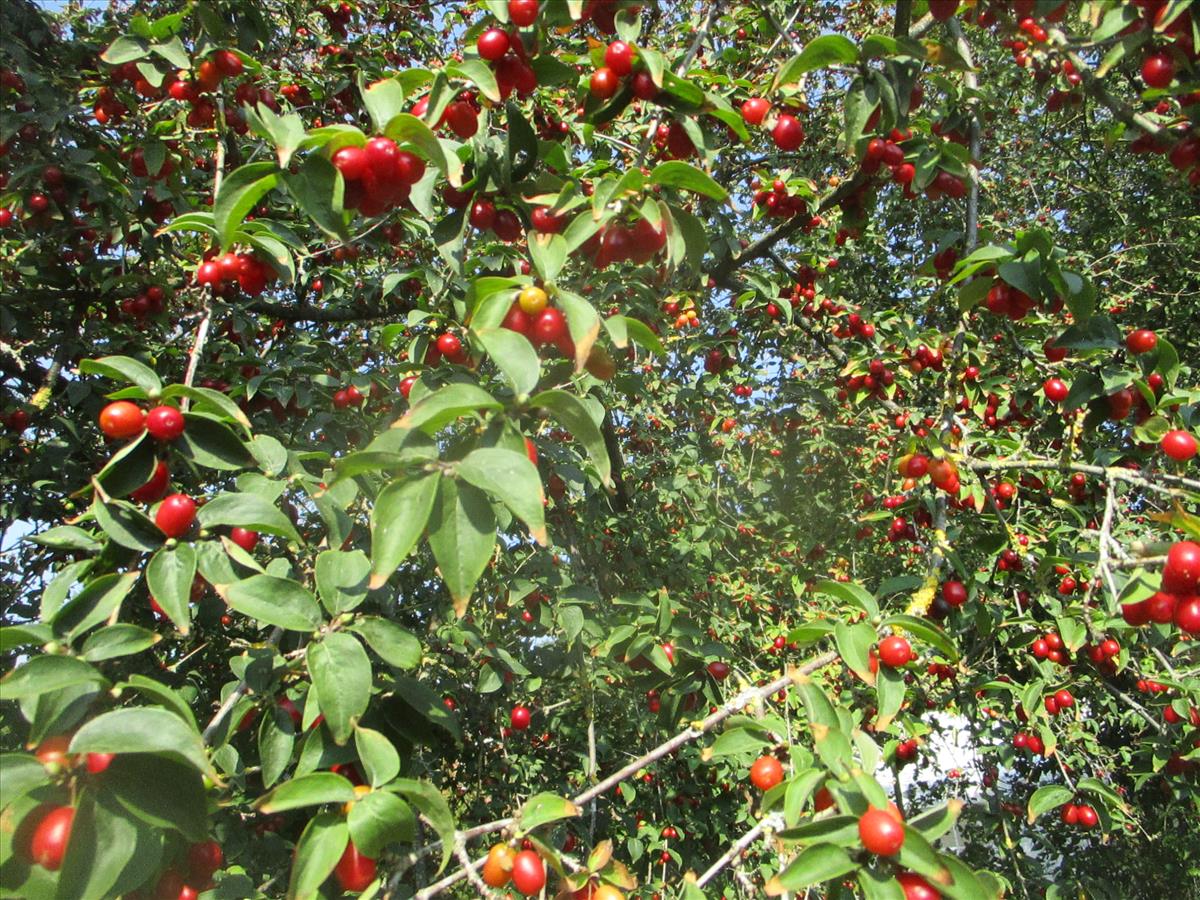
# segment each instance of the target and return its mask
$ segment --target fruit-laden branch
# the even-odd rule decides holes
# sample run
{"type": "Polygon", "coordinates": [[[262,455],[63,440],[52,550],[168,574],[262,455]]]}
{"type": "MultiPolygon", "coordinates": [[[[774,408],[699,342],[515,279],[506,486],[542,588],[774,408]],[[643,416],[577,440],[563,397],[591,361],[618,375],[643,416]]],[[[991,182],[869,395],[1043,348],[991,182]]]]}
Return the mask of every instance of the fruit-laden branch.
{"type": "Polygon", "coordinates": [[[265,315],[289,322],[335,323],[367,321],[382,319],[396,319],[400,314],[397,309],[376,307],[350,308],[316,309],[309,306],[294,306],[263,301],[257,301],[245,307],[249,312],[265,315]]]}
{"type": "Polygon", "coordinates": [[[764,817],[732,845],[695,881],[696,886],[702,888],[710,881],[727,865],[736,858],[765,832],[779,829],[783,824],[783,817],[777,814],[773,814],[764,817]]]}
{"type": "Polygon", "coordinates": [[[1082,79],[1085,90],[1110,111],[1120,121],[1127,125],[1135,127],[1152,137],[1158,139],[1170,139],[1166,130],[1109,93],[1104,86],[1102,79],[1097,76],[1079,54],[1069,49],[1067,39],[1064,33],[1057,29],[1050,29],[1049,34],[1051,43],[1060,48],[1082,79]]]}
{"type": "Polygon", "coordinates": [[[994,460],[966,459],[963,464],[975,471],[1041,470],[1079,472],[1110,480],[1123,481],[1150,490],[1169,495],[1176,494],[1175,489],[1163,485],[1171,485],[1194,491],[1200,491],[1200,481],[1168,473],[1141,474],[1122,467],[1106,467],[1075,462],[1045,459],[1012,460],[1008,459],[994,460]]]}
{"type": "MultiPolygon", "coordinates": [[[[574,805],[582,807],[605,794],[649,765],[669,755],[679,748],[701,737],[741,710],[750,702],[763,699],[794,684],[838,659],[836,651],[829,651],[788,672],[767,684],[742,691],[711,714],[623,767],[571,800],[574,805]]],[[[466,866],[414,894],[416,900],[428,900],[467,877],[466,866]]],[[[456,839],[466,840],[505,829],[515,822],[515,818],[509,817],[456,833],[456,839]]],[[[441,841],[435,841],[406,857],[400,870],[393,877],[389,888],[394,889],[408,865],[425,855],[441,848],[441,841]]],[[[486,860],[486,854],[474,861],[469,868],[474,871],[481,867],[486,860]]]]}

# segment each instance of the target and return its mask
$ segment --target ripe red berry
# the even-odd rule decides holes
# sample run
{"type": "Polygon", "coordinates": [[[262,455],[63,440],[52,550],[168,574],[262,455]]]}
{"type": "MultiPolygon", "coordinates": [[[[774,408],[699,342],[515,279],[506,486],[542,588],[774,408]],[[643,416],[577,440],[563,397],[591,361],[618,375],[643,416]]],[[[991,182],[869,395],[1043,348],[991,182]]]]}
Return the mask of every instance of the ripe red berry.
{"type": "Polygon", "coordinates": [[[913,657],[911,646],[907,639],[897,635],[893,635],[880,641],[878,649],[879,662],[890,668],[898,668],[908,663],[913,657]]]}
{"type": "Polygon", "coordinates": [[[888,856],[898,853],[904,843],[905,835],[903,824],[898,815],[894,815],[891,811],[872,807],[859,818],[858,827],[860,839],[865,849],[874,854],[888,856]]]}
{"type": "Polygon", "coordinates": [[[463,346],[458,336],[452,333],[446,332],[439,336],[436,343],[438,351],[445,357],[452,362],[460,362],[464,357],[463,346]]]}
{"type": "Polygon", "coordinates": [[[1165,454],[1176,461],[1184,462],[1189,460],[1197,454],[1197,439],[1186,431],[1178,430],[1173,430],[1166,433],[1161,440],[1160,447],[1165,454]]]}
{"type": "MultiPolygon", "coordinates": [[[[939,900],[943,896],[921,876],[912,872],[904,872],[897,875],[896,879],[904,891],[904,900],[939,900]]],[[[958,0],[950,0],[957,6],[958,0]]],[[[931,4],[937,0],[931,0],[931,4]]]]}
{"type": "Polygon", "coordinates": [[[1158,338],[1155,332],[1145,329],[1139,329],[1131,332],[1127,335],[1126,342],[1127,349],[1134,354],[1142,354],[1153,350],[1157,344],[1158,338]]]}
{"type": "Polygon", "coordinates": [[[155,439],[165,441],[173,441],[184,433],[186,423],[182,412],[175,407],[163,405],[152,408],[146,415],[145,422],[145,428],[155,439]]]}
{"type": "Polygon", "coordinates": [[[789,114],[780,114],[772,133],[772,137],[778,149],[786,152],[798,149],[804,143],[805,135],[802,125],[797,118],[789,114]]]}
{"type": "Polygon", "coordinates": [[[538,894],[546,883],[546,872],[544,863],[534,850],[523,850],[515,855],[512,866],[511,878],[513,886],[521,893],[527,896],[538,894]]]}
{"type": "Polygon", "coordinates": [[[472,205],[469,215],[469,221],[472,227],[482,231],[491,229],[495,223],[496,215],[495,205],[490,200],[480,199],[472,205]]]}
{"type": "Polygon", "coordinates": [[[946,21],[952,17],[957,11],[960,0],[929,0],[929,11],[932,17],[938,21],[946,21]]]}
{"type": "Polygon", "coordinates": [[[1182,630],[1192,635],[1200,635],[1200,596],[1193,595],[1184,600],[1177,605],[1174,616],[1174,624],[1182,630]]]}
{"type": "Polygon", "coordinates": [[[538,0],[509,0],[508,5],[509,16],[514,25],[521,27],[529,27],[536,22],[539,10],[538,0]]]}
{"type": "Polygon", "coordinates": [[[942,596],[945,601],[953,607],[957,607],[963,605],[966,601],[968,597],[968,593],[964,584],[959,581],[947,581],[942,586],[942,596]]]}
{"type": "Polygon", "coordinates": [[[1174,544],[1169,548],[1162,576],[1162,589],[1169,592],[1186,595],[1197,593],[1200,586],[1200,544],[1190,541],[1182,541],[1174,544]]]}
{"type": "Polygon", "coordinates": [[[41,807],[37,808],[32,815],[41,816],[33,831],[29,847],[29,854],[32,862],[50,871],[57,871],[62,865],[70,838],[75,810],[69,806],[59,806],[46,811],[41,807]]]}
{"type": "Polygon", "coordinates": [[[593,97],[600,100],[606,100],[614,96],[618,89],[620,81],[618,75],[608,66],[599,68],[592,74],[589,85],[589,90],[593,97]]]}
{"type": "Polygon", "coordinates": [[[743,119],[747,124],[754,125],[761,125],[770,110],[770,102],[764,98],[758,97],[752,97],[743,102],[741,106],[741,114],[743,119]]]}
{"type": "Polygon", "coordinates": [[[88,753],[86,756],[86,765],[87,771],[91,774],[99,774],[105,771],[114,759],[116,754],[112,753],[88,753]]]}
{"type": "Polygon", "coordinates": [[[634,48],[626,42],[618,40],[610,43],[606,49],[604,58],[606,66],[610,69],[619,77],[627,76],[632,71],[634,54],[634,48]]]}
{"type": "Polygon", "coordinates": [[[216,841],[210,840],[193,844],[188,848],[187,858],[190,878],[197,882],[205,882],[223,865],[224,859],[222,848],[216,841]]]}
{"type": "Polygon", "coordinates": [[[510,47],[510,39],[506,32],[498,28],[490,28],[481,33],[477,41],[477,49],[481,58],[494,62],[500,60],[508,51],[510,47]]]}
{"type": "Polygon", "coordinates": [[[189,497],[181,492],[166,497],[159,506],[155,516],[155,523],[168,538],[178,538],[185,534],[191,526],[195,518],[196,510],[196,503],[189,497]]]}
{"type": "Polygon", "coordinates": [[[782,782],[784,774],[782,764],[775,756],[765,755],[756,760],[750,770],[750,780],[758,789],[765,792],[782,782]]]}
{"type": "Polygon", "coordinates": [[[1165,52],[1157,52],[1149,56],[1144,60],[1141,71],[1143,80],[1148,87],[1157,89],[1169,87],[1174,77],[1174,64],[1169,54],[1165,52]]]}
{"type": "Polygon", "coordinates": [[[99,418],[99,425],[103,433],[110,439],[128,439],[141,434],[145,426],[145,419],[142,410],[135,404],[129,401],[121,400],[108,404],[101,412],[99,418]]]}
{"type": "Polygon", "coordinates": [[[347,181],[356,181],[362,179],[369,167],[365,148],[356,146],[345,146],[337,150],[332,157],[332,163],[347,181]]]}
{"type": "Polygon", "coordinates": [[[365,890],[375,879],[377,861],[360,853],[353,843],[349,840],[342,855],[334,869],[335,878],[343,891],[358,892],[365,890]]]}
{"type": "Polygon", "coordinates": [[[517,705],[511,710],[510,717],[510,723],[513,728],[517,730],[525,730],[530,726],[531,720],[531,713],[530,709],[521,705],[517,705]]]}
{"type": "Polygon", "coordinates": [[[1069,387],[1061,378],[1053,377],[1046,380],[1043,385],[1043,391],[1045,396],[1052,402],[1059,403],[1065,400],[1069,393],[1069,387]]]}
{"type": "Polygon", "coordinates": [[[235,527],[231,529],[230,538],[236,545],[247,552],[253,552],[259,538],[258,532],[239,527],[235,527]]]}
{"type": "Polygon", "coordinates": [[[555,308],[546,308],[534,320],[531,328],[530,339],[536,344],[547,345],[556,344],[567,335],[567,322],[561,311],[555,308]]]}

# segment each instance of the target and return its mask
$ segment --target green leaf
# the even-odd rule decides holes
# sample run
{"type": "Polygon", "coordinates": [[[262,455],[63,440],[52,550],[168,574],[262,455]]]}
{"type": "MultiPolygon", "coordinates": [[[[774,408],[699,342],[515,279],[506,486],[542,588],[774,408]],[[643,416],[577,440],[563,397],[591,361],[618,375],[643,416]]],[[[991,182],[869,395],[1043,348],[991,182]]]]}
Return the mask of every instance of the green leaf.
{"type": "Polygon", "coordinates": [[[82,528],[75,526],[62,525],[52,527],[42,532],[26,537],[27,541],[53,549],[64,550],[74,550],[92,553],[100,550],[103,545],[92,533],[82,528]]]}
{"type": "Polygon", "coordinates": [[[138,438],[128,443],[115,454],[95,477],[109,496],[116,497],[123,497],[133,492],[150,480],[157,462],[155,443],[148,432],[143,432],[138,438]]]}
{"type": "Polygon", "coordinates": [[[544,792],[532,797],[523,804],[516,817],[516,827],[518,834],[528,833],[545,824],[580,815],[581,809],[569,800],[552,793],[544,792]]]}
{"type": "Polygon", "coordinates": [[[397,668],[408,669],[415,668],[421,662],[421,644],[410,632],[390,620],[377,617],[363,617],[349,627],[352,631],[362,636],[370,648],[386,663],[397,668]]]}
{"type": "Polygon", "coordinates": [[[190,544],[180,544],[172,549],[160,548],[151,559],[146,571],[148,589],[164,612],[182,634],[187,634],[190,626],[190,612],[191,592],[197,568],[196,552],[190,544]]]}
{"type": "Polygon", "coordinates": [[[295,724],[287,711],[276,705],[263,712],[258,731],[258,747],[263,785],[268,788],[277,782],[290,763],[294,747],[295,724]]]}
{"type": "Polygon", "coordinates": [[[717,738],[708,750],[708,756],[712,758],[734,755],[759,754],[772,743],[769,736],[761,730],[746,728],[733,728],[725,731],[717,738]]]}
{"type": "Polygon", "coordinates": [[[87,787],[77,803],[66,852],[58,878],[57,893],[53,895],[61,900],[99,900],[113,896],[112,889],[130,860],[130,853],[138,842],[136,824],[112,802],[92,789],[87,787]]]}
{"type": "Polygon", "coordinates": [[[877,715],[874,723],[876,730],[882,730],[887,728],[901,708],[905,694],[904,673],[885,666],[880,669],[879,676],[876,681],[877,699],[877,715]]]}
{"type": "Polygon", "coordinates": [[[830,579],[823,579],[816,582],[813,588],[814,592],[829,595],[866,612],[869,617],[874,618],[880,615],[878,604],[874,596],[859,585],[848,582],[840,582],[830,579]]]}
{"type": "Polygon", "coordinates": [[[856,876],[859,885],[863,892],[864,900],[906,900],[906,895],[904,889],[896,879],[891,871],[881,872],[865,868],[860,868],[856,876]]]}
{"type": "Polygon", "coordinates": [[[941,805],[925,812],[911,819],[907,823],[910,827],[917,830],[930,842],[934,841],[948,833],[958,818],[963,806],[963,801],[952,799],[941,805]]]}
{"type": "Polygon", "coordinates": [[[393,427],[404,428],[418,428],[429,434],[465,415],[482,410],[499,410],[503,405],[480,387],[465,383],[453,383],[431,393],[415,404],[393,427]]]}
{"type": "Polygon", "coordinates": [[[334,632],[309,645],[306,651],[306,663],[326,725],[339,745],[345,744],[352,734],[356,723],[366,710],[369,703],[372,683],[372,667],[366,652],[357,637],[341,632],[334,632]]]}
{"type": "Polygon", "coordinates": [[[130,35],[122,35],[112,42],[101,55],[101,60],[111,65],[117,65],[145,58],[149,50],[146,42],[130,35]]]}
{"type": "Polygon", "coordinates": [[[0,782],[4,787],[4,805],[8,806],[21,797],[38,787],[50,783],[50,777],[41,761],[32,754],[13,752],[2,752],[0,756],[0,782]]]}
{"type": "Polygon", "coordinates": [[[835,64],[852,64],[858,60],[858,51],[855,45],[846,37],[836,34],[826,34],[814,39],[804,46],[801,52],[790,59],[781,67],[773,82],[772,90],[794,82],[804,73],[835,64]]]}
{"type": "Polygon", "coordinates": [[[502,448],[483,448],[471,452],[457,466],[458,476],[471,484],[496,496],[519,518],[525,522],[536,541],[545,547],[549,542],[544,522],[544,498],[540,477],[536,467],[525,454],[502,448]]]}
{"type": "Polygon", "coordinates": [[[382,491],[376,500],[371,515],[371,531],[372,539],[371,554],[372,574],[369,586],[372,590],[382,586],[413,548],[423,533],[433,508],[441,476],[435,472],[417,478],[393,482],[382,491]]]}
{"type": "Polygon", "coordinates": [[[250,530],[280,536],[299,543],[301,539],[291,521],[272,503],[262,496],[257,494],[224,491],[218,494],[198,509],[197,519],[203,527],[210,528],[223,526],[244,528],[250,530]]]}
{"type": "Polygon", "coordinates": [[[325,811],[319,813],[308,822],[295,848],[287,896],[291,900],[309,900],[318,896],[321,886],[333,871],[344,851],[349,840],[349,829],[340,812],[325,811]]]}
{"type": "Polygon", "coordinates": [[[596,422],[581,401],[574,395],[562,390],[555,389],[539,393],[530,400],[530,406],[544,408],[585,447],[603,483],[612,487],[611,466],[603,436],[596,422]]]}
{"type": "Polygon", "coordinates": [[[128,357],[120,356],[108,356],[101,358],[80,361],[79,368],[81,373],[102,375],[114,380],[128,382],[140,388],[152,399],[156,398],[161,394],[162,388],[161,382],[155,372],[143,363],[128,357]]]}
{"type": "Polygon", "coordinates": [[[200,412],[190,411],[185,414],[186,430],[174,443],[175,450],[200,466],[221,470],[236,470],[253,465],[254,459],[245,445],[225,423],[200,412]]]}
{"type": "Polygon", "coordinates": [[[392,119],[404,110],[405,90],[399,81],[394,78],[383,78],[366,87],[360,86],[364,106],[371,118],[375,133],[382,133],[392,119]]]}
{"type": "Polygon", "coordinates": [[[494,72],[489,64],[480,59],[467,59],[461,62],[447,65],[445,70],[448,77],[467,80],[479,88],[480,93],[495,103],[501,102],[502,97],[494,72]]]}
{"type": "Polygon", "coordinates": [[[373,858],[377,857],[387,845],[398,842],[410,842],[416,833],[416,819],[410,807],[404,800],[387,791],[375,791],[358,799],[351,807],[347,819],[351,838],[360,852],[373,858]]]}
{"type": "Polygon", "coordinates": [[[667,186],[696,193],[723,202],[728,199],[728,192],[708,174],[688,163],[676,160],[670,160],[657,165],[650,174],[649,184],[667,186]]]}
{"type": "Polygon", "coordinates": [[[129,707],[104,713],[85,723],[73,737],[70,746],[71,753],[157,753],[187,763],[201,773],[215,775],[206,754],[200,734],[177,715],[164,709],[149,707],[129,707]]]}
{"type": "Polygon", "coordinates": [[[139,578],[139,572],[104,575],[90,581],[79,594],[67,601],[55,614],[51,622],[58,634],[66,634],[72,640],[101,622],[112,617],[139,578]]]}
{"type": "Polygon", "coordinates": [[[510,382],[516,395],[527,395],[535,388],[540,377],[540,361],[534,347],[523,334],[506,328],[488,328],[471,331],[473,338],[478,341],[497,366],[510,382]]]}
{"type": "Polygon", "coordinates": [[[230,607],[264,624],[295,631],[313,631],[320,626],[322,619],[321,610],[311,592],[294,580],[265,574],[257,574],[229,585],[225,598],[230,607]]]}
{"type": "Polygon", "coordinates": [[[815,884],[819,884],[844,875],[856,869],[857,865],[845,850],[832,844],[817,844],[806,849],[781,872],[766,884],[765,893],[769,896],[775,896],[787,892],[794,892],[815,884]]]}
{"type": "Polygon", "coordinates": [[[567,259],[568,253],[566,238],[560,234],[550,234],[530,233],[528,245],[532,262],[537,275],[546,283],[552,283],[556,281],[567,259]]]}
{"type": "Polygon", "coordinates": [[[102,629],[90,635],[83,645],[81,653],[82,657],[89,662],[97,662],[138,653],[152,646],[161,640],[161,635],[140,626],[129,623],[118,623],[102,629]]]}
{"type": "Polygon", "coordinates": [[[425,160],[432,164],[445,176],[452,186],[459,187],[462,183],[462,164],[457,155],[447,151],[445,147],[426,123],[413,115],[403,112],[391,117],[383,131],[386,136],[400,142],[411,144],[425,160]]]}
{"type": "Polygon", "coordinates": [[[348,239],[344,205],[344,180],[330,161],[320,154],[311,154],[297,174],[282,173],[284,185],[304,213],[326,234],[340,240],[348,239]]]}
{"type": "Polygon", "coordinates": [[[368,783],[373,787],[378,787],[389,782],[400,773],[400,758],[392,742],[380,732],[360,726],[355,729],[355,746],[367,777],[368,783]]]}
{"type": "Polygon", "coordinates": [[[222,250],[227,251],[246,215],[250,212],[263,196],[276,186],[279,179],[277,165],[272,162],[257,162],[243,165],[229,174],[223,179],[213,206],[213,219],[222,250]]]}
{"type": "Polygon", "coordinates": [[[455,828],[454,818],[444,797],[433,785],[427,782],[408,779],[397,779],[390,788],[404,797],[426,818],[435,830],[442,842],[442,859],[438,870],[438,874],[444,869],[452,854],[455,828]]]}
{"type": "Polygon", "coordinates": [[[150,753],[118,753],[104,772],[103,787],[113,795],[120,805],[137,818],[153,827],[175,829],[190,841],[205,841],[208,831],[206,793],[201,774],[188,764],[150,753]],[[169,790],[164,790],[164,785],[169,785],[169,790]]]}
{"type": "Polygon", "coordinates": [[[875,674],[870,671],[869,653],[877,638],[875,630],[863,621],[851,626],[840,621],[835,627],[834,636],[839,654],[846,665],[867,684],[874,685],[876,680],[875,674]]]}
{"type": "Polygon", "coordinates": [[[1037,817],[1051,810],[1056,809],[1072,801],[1075,795],[1073,791],[1062,785],[1051,784],[1040,787],[1031,795],[1028,805],[1028,822],[1033,823],[1037,817]]]}
{"type": "Polygon", "coordinates": [[[575,368],[577,372],[582,370],[592,347],[599,335],[600,329],[600,320],[595,308],[589,301],[574,293],[560,289],[556,296],[557,302],[565,313],[571,337],[575,346],[575,368]]]}
{"type": "Polygon", "coordinates": [[[0,695],[6,700],[22,700],[80,685],[89,684],[107,686],[108,682],[93,666],[77,658],[65,656],[35,656],[0,679],[0,695]]]}
{"type": "Polygon", "coordinates": [[[941,627],[928,620],[913,616],[902,614],[897,614],[885,618],[880,625],[881,629],[890,626],[897,626],[937,649],[951,662],[957,661],[959,657],[958,649],[950,638],[941,627]]]}
{"type": "Polygon", "coordinates": [[[637,319],[620,315],[615,315],[604,318],[603,323],[614,345],[620,349],[627,348],[630,338],[640,346],[656,354],[663,355],[667,352],[661,340],[645,323],[637,319]]]}
{"type": "Polygon", "coordinates": [[[315,577],[318,594],[327,611],[334,615],[355,609],[367,596],[371,564],[366,555],[360,550],[351,551],[327,550],[318,555],[315,567],[315,577]]]}
{"type": "Polygon", "coordinates": [[[154,551],[164,542],[165,537],[152,520],[131,504],[125,501],[103,502],[97,495],[90,509],[97,523],[114,543],[129,549],[143,551],[154,551]]]}
{"type": "Polygon", "coordinates": [[[338,773],[321,771],[294,778],[282,783],[255,801],[254,806],[260,813],[271,814],[311,806],[346,803],[355,799],[354,786],[348,779],[338,773]]]}
{"type": "Polygon", "coordinates": [[[442,578],[454,602],[455,612],[461,617],[476,582],[489,563],[496,541],[496,522],[492,508],[485,494],[470,484],[446,477],[440,479],[438,494],[429,522],[429,541],[442,578]]]}

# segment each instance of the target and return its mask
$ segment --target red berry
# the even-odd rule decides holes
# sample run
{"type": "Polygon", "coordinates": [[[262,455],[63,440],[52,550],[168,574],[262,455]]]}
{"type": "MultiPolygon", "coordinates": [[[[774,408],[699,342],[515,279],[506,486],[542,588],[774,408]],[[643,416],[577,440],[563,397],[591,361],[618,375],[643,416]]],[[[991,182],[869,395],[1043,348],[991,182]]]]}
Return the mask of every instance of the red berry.
{"type": "Polygon", "coordinates": [[[1190,541],[1181,541],[1172,545],[1168,552],[1162,578],[1162,589],[1169,592],[1187,595],[1195,593],[1200,585],[1200,544],[1190,541]]]}
{"type": "MultiPolygon", "coordinates": [[[[921,876],[912,872],[904,872],[897,875],[896,879],[904,891],[904,900],[940,900],[942,895],[921,876]]],[[[957,6],[958,0],[950,0],[957,6]]],[[[931,4],[937,0],[931,0],[931,4]]]]}
{"type": "Polygon", "coordinates": [[[111,439],[128,439],[141,434],[145,426],[145,418],[141,409],[135,404],[129,401],[122,400],[111,403],[104,407],[99,416],[99,424],[102,432],[111,439]]]}
{"type": "Polygon", "coordinates": [[[952,17],[957,11],[960,0],[929,0],[929,11],[933,18],[938,21],[946,21],[952,17]]]}
{"type": "Polygon", "coordinates": [[[155,516],[155,523],[168,538],[179,538],[188,531],[194,521],[196,512],[196,503],[189,497],[181,492],[166,497],[159,506],[155,516]]]}
{"type": "Polygon", "coordinates": [[[766,117],[770,109],[770,102],[764,98],[758,97],[752,97],[743,102],[741,106],[741,114],[743,119],[747,124],[754,125],[760,125],[766,117]]]}
{"type": "Polygon", "coordinates": [[[958,581],[947,581],[942,586],[942,596],[945,601],[953,607],[957,607],[963,605],[966,601],[968,597],[967,589],[963,583],[958,581]]]}
{"type": "Polygon", "coordinates": [[[859,818],[858,827],[860,839],[865,849],[874,854],[888,856],[898,853],[904,842],[905,836],[904,827],[901,819],[890,811],[872,807],[859,818]]]}
{"type": "Polygon", "coordinates": [[[592,74],[589,85],[589,89],[592,96],[600,100],[606,100],[615,95],[619,86],[619,77],[610,67],[600,67],[592,74]]]}
{"type": "Polygon", "coordinates": [[[780,115],[772,132],[772,138],[779,149],[785,151],[794,151],[804,143],[805,135],[802,125],[797,118],[789,114],[780,115]]]}
{"type": "Polygon", "coordinates": [[[512,867],[511,878],[513,886],[521,893],[527,896],[538,894],[546,883],[546,872],[544,863],[534,850],[521,850],[514,858],[512,867]]]}
{"type": "Polygon", "coordinates": [[[1177,627],[1190,634],[1195,635],[1200,634],[1200,596],[1192,595],[1178,604],[1175,611],[1174,622],[1177,627]]]}
{"type": "Polygon", "coordinates": [[[606,49],[604,60],[607,67],[620,77],[630,74],[633,66],[634,48],[627,43],[619,40],[610,43],[606,49]]]}
{"type": "Polygon", "coordinates": [[[1197,439],[1186,431],[1178,430],[1173,430],[1166,433],[1161,440],[1160,447],[1165,454],[1176,461],[1184,462],[1189,460],[1197,454],[1197,439]]]}
{"type": "Polygon", "coordinates": [[[69,806],[59,806],[42,814],[40,806],[33,814],[42,816],[33,831],[29,846],[30,856],[34,863],[50,871],[56,871],[61,867],[70,837],[75,809],[69,806]]]}
{"type": "Polygon", "coordinates": [[[259,538],[258,532],[239,527],[235,527],[231,529],[230,538],[236,545],[247,552],[253,552],[259,538]]]}
{"type": "Polygon", "coordinates": [[[1066,399],[1069,393],[1069,387],[1061,378],[1053,377],[1046,380],[1043,385],[1043,391],[1046,397],[1052,402],[1059,403],[1066,399]]]}
{"type": "Polygon", "coordinates": [[[764,792],[772,788],[782,782],[784,773],[782,765],[778,759],[769,755],[764,755],[756,760],[750,770],[750,778],[755,787],[764,792]]]}
{"type": "Polygon", "coordinates": [[[880,641],[878,649],[879,662],[890,668],[898,668],[908,663],[913,657],[910,642],[901,636],[893,635],[880,641]]]}
{"type": "Polygon", "coordinates": [[[165,441],[172,441],[183,435],[185,428],[185,420],[181,411],[175,407],[162,405],[155,407],[148,412],[145,419],[145,428],[155,439],[165,441]]]}
{"type": "Polygon", "coordinates": [[[362,178],[368,169],[368,162],[365,148],[356,146],[346,146],[339,149],[333,154],[332,161],[334,165],[346,180],[356,181],[362,178]]]}
{"type": "Polygon", "coordinates": [[[1142,77],[1147,86],[1151,88],[1165,88],[1170,85],[1174,77],[1174,64],[1169,54],[1165,52],[1159,52],[1150,55],[1144,60],[1141,71],[1142,77]]]}
{"type": "Polygon", "coordinates": [[[1156,347],[1158,339],[1155,332],[1145,329],[1138,329],[1127,335],[1126,342],[1127,349],[1134,354],[1142,354],[1151,351],[1156,347]]]}
{"type": "Polygon", "coordinates": [[[333,871],[339,885],[343,891],[358,892],[365,890],[374,881],[376,872],[376,860],[361,854],[350,840],[333,871]]]}
{"type": "Polygon", "coordinates": [[[477,41],[477,49],[481,58],[494,62],[500,60],[508,51],[510,47],[510,39],[506,32],[498,28],[489,28],[480,35],[477,41]]]}
{"type": "Polygon", "coordinates": [[[531,720],[531,713],[530,709],[521,705],[517,705],[511,710],[510,717],[510,722],[512,727],[517,730],[525,730],[530,726],[531,720]]]}
{"type": "Polygon", "coordinates": [[[508,0],[508,10],[510,19],[517,27],[529,27],[536,22],[539,10],[538,0],[508,0]]]}
{"type": "Polygon", "coordinates": [[[533,321],[530,337],[535,344],[546,345],[556,344],[567,335],[567,322],[561,311],[555,308],[546,308],[533,321]]]}

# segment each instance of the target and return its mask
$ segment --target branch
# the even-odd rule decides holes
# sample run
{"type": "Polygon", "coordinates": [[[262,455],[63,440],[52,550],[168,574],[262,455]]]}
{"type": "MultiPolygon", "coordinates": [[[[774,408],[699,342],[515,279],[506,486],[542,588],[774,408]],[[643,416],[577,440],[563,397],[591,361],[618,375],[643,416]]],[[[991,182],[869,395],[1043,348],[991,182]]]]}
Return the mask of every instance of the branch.
{"type": "Polygon", "coordinates": [[[395,319],[399,312],[395,309],[377,307],[316,309],[306,306],[294,306],[272,303],[260,300],[245,306],[247,311],[273,317],[287,322],[302,322],[327,323],[368,321],[380,319],[395,319]]]}
{"type": "Polygon", "coordinates": [[[781,816],[774,814],[763,818],[732,845],[695,881],[696,886],[702,888],[710,881],[727,865],[734,860],[761,835],[767,831],[778,829],[784,823],[781,816]]]}
{"type": "Polygon", "coordinates": [[[966,459],[963,464],[975,471],[1041,470],[1067,472],[1080,472],[1108,480],[1121,481],[1169,495],[1176,494],[1172,488],[1162,486],[1165,484],[1200,492],[1200,481],[1167,473],[1154,473],[1150,477],[1122,467],[1106,467],[1069,461],[1042,459],[1016,460],[1009,459],[993,460],[966,459]]]}
{"type": "MultiPolygon", "coordinates": [[[[716,711],[628,764],[571,800],[575,805],[581,807],[600,797],[647,766],[702,736],[755,700],[760,700],[801,680],[838,659],[836,651],[829,651],[790,671],[765,685],[747,689],[729,700],[716,711]]],[[[468,876],[466,869],[476,870],[486,860],[484,856],[416,893],[414,900],[428,900],[468,876]]],[[[499,831],[514,823],[515,818],[507,818],[476,827],[464,832],[455,832],[465,840],[477,835],[499,831]]],[[[435,842],[411,854],[409,858],[416,859],[440,847],[440,842],[435,842]]],[[[395,888],[395,877],[391,886],[395,888]]]]}
{"type": "Polygon", "coordinates": [[[1110,111],[1121,122],[1137,128],[1156,139],[1170,138],[1167,130],[1158,125],[1120,100],[1112,96],[1104,86],[1103,82],[1077,53],[1069,49],[1066,36],[1059,29],[1051,29],[1049,33],[1052,44],[1060,49],[1065,57],[1070,61],[1081,78],[1086,91],[1110,111]]]}

